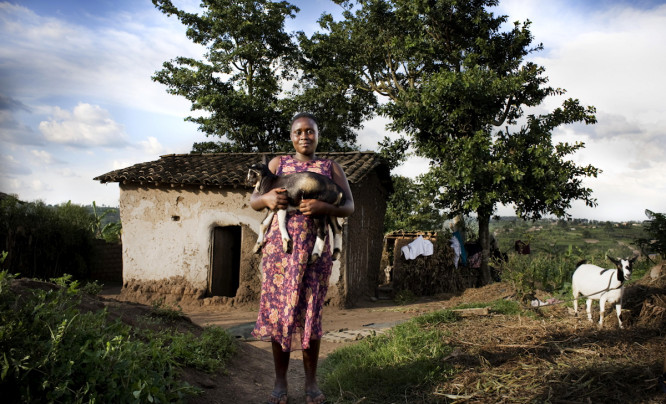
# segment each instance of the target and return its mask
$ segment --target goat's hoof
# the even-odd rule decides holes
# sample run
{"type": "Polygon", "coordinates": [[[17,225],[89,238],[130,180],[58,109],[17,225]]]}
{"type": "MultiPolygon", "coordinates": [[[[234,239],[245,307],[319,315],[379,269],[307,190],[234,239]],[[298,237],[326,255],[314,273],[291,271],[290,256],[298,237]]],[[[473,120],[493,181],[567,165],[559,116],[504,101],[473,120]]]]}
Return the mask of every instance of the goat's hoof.
{"type": "Polygon", "coordinates": [[[319,257],[319,254],[315,254],[317,253],[313,254],[312,254],[309,259],[309,264],[311,264],[317,261],[319,257]]]}
{"type": "Polygon", "coordinates": [[[283,239],[283,252],[287,254],[291,253],[292,247],[292,242],[289,238],[288,240],[283,239]]]}
{"type": "Polygon", "coordinates": [[[254,249],[253,247],[253,252],[254,254],[258,254],[261,250],[262,246],[262,244],[255,244],[254,249]]]}
{"type": "Polygon", "coordinates": [[[332,255],[332,259],[333,261],[337,261],[340,257],[341,256],[341,252],[339,250],[335,250],[332,255]]]}

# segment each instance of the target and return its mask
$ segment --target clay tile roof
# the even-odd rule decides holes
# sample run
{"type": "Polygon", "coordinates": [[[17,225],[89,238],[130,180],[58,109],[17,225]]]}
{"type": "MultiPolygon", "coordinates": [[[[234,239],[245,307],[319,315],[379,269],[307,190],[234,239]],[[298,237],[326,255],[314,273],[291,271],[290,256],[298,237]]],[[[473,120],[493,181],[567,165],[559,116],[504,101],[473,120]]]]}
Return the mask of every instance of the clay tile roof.
{"type": "MultiPolygon", "coordinates": [[[[161,185],[193,185],[207,187],[245,187],[245,178],[249,167],[254,163],[261,162],[264,156],[267,162],[279,153],[194,153],[192,154],[173,154],[161,156],[159,160],[141,163],[125,168],[112,171],[93,178],[103,183],[110,182],[161,185]]],[[[335,152],[327,153],[317,153],[317,157],[335,160],[343,169],[351,185],[361,182],[372,170],[377,169],[380,180],[388,189],[392,188],[388,167],[382,163],[378,155],[373,152],[335,152]]]]}

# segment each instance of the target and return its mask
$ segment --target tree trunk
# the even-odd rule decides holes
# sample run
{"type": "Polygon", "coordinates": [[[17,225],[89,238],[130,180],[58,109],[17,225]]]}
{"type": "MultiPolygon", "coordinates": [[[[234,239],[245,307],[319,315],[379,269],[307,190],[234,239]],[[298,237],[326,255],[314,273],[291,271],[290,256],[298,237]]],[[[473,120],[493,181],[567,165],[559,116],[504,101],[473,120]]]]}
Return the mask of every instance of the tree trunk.
{"type": "Polygon", "coordinates": [[[489,265],[490,250],[489,241],[489,230],[490,214],[485,214],[479,211],[477,212],[479,229],[479,241],[481,248],[481,274],[482,286],[491,283],[491,277],[489,265]]]}

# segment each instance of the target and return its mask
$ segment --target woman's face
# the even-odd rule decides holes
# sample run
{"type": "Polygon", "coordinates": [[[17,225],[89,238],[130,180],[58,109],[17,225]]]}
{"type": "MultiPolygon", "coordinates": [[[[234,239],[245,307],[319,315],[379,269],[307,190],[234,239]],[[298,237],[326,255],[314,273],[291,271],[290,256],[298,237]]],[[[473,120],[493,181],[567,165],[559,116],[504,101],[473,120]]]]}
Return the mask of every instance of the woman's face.
{"type": "Polygon", "coordinates": [[[316,123],[310,118],[302,117],[293,122],[291,129],[291,138],[295,151],[300,154],[309,156],[314,154],[318,143],[318,129],[316,123]]]}

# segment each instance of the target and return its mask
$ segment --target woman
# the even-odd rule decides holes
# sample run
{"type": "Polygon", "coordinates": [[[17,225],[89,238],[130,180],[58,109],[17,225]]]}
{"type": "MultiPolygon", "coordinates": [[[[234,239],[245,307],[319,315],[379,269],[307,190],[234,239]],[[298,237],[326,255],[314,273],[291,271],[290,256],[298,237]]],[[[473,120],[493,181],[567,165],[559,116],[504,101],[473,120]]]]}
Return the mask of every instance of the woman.
{"type": "MultiPolygon", "coordinates": [[[[338,207],[315,199],[302,200],[298,210],[288,214],[287,227],[293,243],[291,254],[283,253],[279,229],[275,217],[267,235],[262,263],[263,277],[259,313],[253,335],[262,340],[271,341],[276,375],[274,387],[268,402],[274,404],[283,404],[287,402],[287,372],[291,351],[302,349],[305,374],[305,390],[307,403],[321,404],[326,400],[317,383],[316,375],[320,344],[322,334],[321,317],[332,267],[330,246],[328,242],[322,256],[312,264],[308,264],[309,256],[316,238],[313,215],[330,215],[345,218],[354,212],[354,201],[343,169],[333,160],[320,159],[315,155],[319,134],[316,119],[312,114],[300,113],[293,118],[291,125],[291,139],[295,152],[294,156],[279,156],[272,159],[268,166],[272,173],[279,175],[305,171],[315,172],[328,176],[343,189],[346,195],[346,203],[338,207]]],[[[253,192],[250,203],[254,210],[287,208],[288,201],[283,189],[274,189],[262,195],[253,192]]]]}

